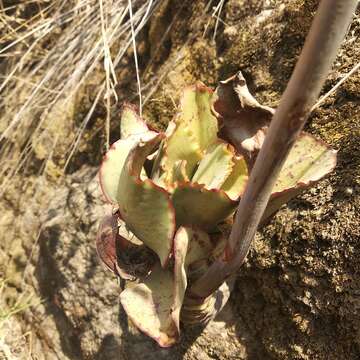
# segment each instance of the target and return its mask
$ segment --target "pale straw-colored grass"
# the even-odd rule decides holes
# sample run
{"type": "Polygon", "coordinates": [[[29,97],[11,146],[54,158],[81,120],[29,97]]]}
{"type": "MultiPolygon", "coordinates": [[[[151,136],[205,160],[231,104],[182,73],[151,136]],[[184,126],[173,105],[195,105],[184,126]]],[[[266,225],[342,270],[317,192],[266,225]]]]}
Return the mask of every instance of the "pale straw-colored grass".
{"type": "MultiPolygon", "coordinates": [[[[98,102],[103,99],[107,112],[105,129],[108,146],[110,129],[110,106],[112,98],[117,101],[115,89],[117,82],[116,69],[129,48],[136,48],[136,37],[160,2],[159,0],[140,1],[136,0],[75,0],[71,1],[57,0],[51,2],[38,0],[24,2],[21,6],[6,8],[0,7],[1,34],[0,41],[1,70],[0,87],[0,161],[2,165],[0,172],[0,196],[5,191],[12,178],[29,160],[33,151],[33,142],[41,140],[46,134],[48,125],[64,119],[52,118],[54,109],[59,108],[66,109],[84,84],[96,73],[104,74],[97,87],[93,103],[78,129],[69,148],[64,168],[68,166],[70,159],[76,151],[85,128],[98,102]],[[30,19],[24,14],[26,6],[31,3],[39,8],[30,19]]],[[[139,99],[141,99],[141,89],[136,52],[134,50],[138,84],[139,99]]],[[[48,152],[50,158],[59,139],[56,135],[48,152]]]]}

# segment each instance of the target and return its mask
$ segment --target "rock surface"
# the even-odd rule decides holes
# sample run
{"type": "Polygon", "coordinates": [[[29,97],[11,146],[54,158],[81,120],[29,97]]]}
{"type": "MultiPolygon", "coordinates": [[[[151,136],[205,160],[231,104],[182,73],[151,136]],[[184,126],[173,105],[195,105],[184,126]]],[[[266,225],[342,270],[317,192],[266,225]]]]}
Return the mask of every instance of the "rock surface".
{"type": "MultiPolygon", "coordinates": [[[[246,263],[241,270],[229,304],[219,318],[204,329],[186,329],[180,344],[170,349],[161,349],[131,326],[119,304],[120,283],[100,265],[95,248],[95,236],[99,220],[106,210],[98,188],[96,164],[103,149],[100,141],[86,142],[96,131],[90,126],[86,130],[79,151],[70,165],[68,174],[59,180],[48,172],[41,178],[29,172],[15,176],[7,193],[0,201],[0,274],[9,280],[2,300],[10,307],[25,290],[35,294],[32,306],[26,308],[14,322],[13,331],[19,336],[29,330],[32,348],[26,347],[26,354],[32,352],[37,359],[205,359],[331,359],[358,359],[360,355],[360,194],[360,142],[359,76],[354,76],[312,114],[306,129],[338,150],[338,166],[329,177],[281,209],[271,221],[257,235],[246,263]]],[[[190,2],[164,1],[153,18],[144,37],[143,59],[153,59],[150,72],[165,76],[147,104],[144,113],[158,127],[165,125],[174,112],[173,100],[177,100],[181,86],[200,80],[211,86],[241,69],[247,78],[253,94],[264,104],[276,107],[294,66],[317,5],[318,1],[264,1],[227,0],[223,8],[215,42],[211,41],[215,22],[208,27],[206,37],[201,36],[212,12],[205,9],[207,1],[190,2]],[[170,26],[171,30],[158,48],[159,36],[170,26]]],[[[360,23],[358,12],[324,89],[328,90],[353,67],[360,49],[360,23]]],[[[119,69],[119,78],[124,80],[119,86],[119,93],[132,83],[119,69]]],[[[113,121],[113,139],[117,137],[118,123],[113,121]]],[[[58,167],[55,154],[53,167],[58,167]]],[[[34,158],[35,169],[39,160],[34,158]]]]}

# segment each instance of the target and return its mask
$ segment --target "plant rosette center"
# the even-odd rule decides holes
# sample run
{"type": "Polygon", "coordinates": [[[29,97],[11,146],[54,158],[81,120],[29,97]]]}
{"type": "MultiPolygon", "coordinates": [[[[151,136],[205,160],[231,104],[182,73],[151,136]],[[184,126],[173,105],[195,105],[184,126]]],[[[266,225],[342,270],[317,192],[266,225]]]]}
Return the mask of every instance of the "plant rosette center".
{"type": "MultiPolygon", "coordinates": [[[[231,221],[247,182],[249,174],[263,141],[274,110],[258,103],[249,92],[244,79],[240,73],[221,83],[214,92],[201,83],[184,89],[180,103],[180,109],[163,134],[150,129],[133,106],[126,104],[123,108],[120,125],[120,139],[113,144],[105,156],[99,172],[101,187],[106,200],[116,207],[116,212],[105,217],[101,223],[97,238],[97,247],[99,255],[109,270],[127,281],[128,285],[120,294],[120,301],[130,320],[143,332],[154,339],[160,346],[167,347],[177,342],[180,336],[180,321],[191,324],[208,322],[222,307],[231,293],[226,283],[215,293],[199,302],[187,297],[187,291],[193,282],[199,279],[216,259],[223,257],[227,239],[223,230],[231,221]],[[223,298],[221,305],[216,302],[217,298],[223,298]]],[[[336,164],[336,153],[325,144],[310,135],[303,132],[292,149],[277,181],[264,216],[268,218],[282,205],[330,172],[336,164]]]]}

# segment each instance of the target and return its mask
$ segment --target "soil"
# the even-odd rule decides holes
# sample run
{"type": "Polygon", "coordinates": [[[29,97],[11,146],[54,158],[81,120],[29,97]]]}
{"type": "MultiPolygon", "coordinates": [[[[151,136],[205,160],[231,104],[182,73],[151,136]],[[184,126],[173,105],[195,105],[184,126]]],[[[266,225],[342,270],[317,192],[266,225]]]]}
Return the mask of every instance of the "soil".
{"type": "MultiPolygon", "coordinates": [[[[360,147],[360,76],[355,74],[319,107],[310,117],[305,129],[338,150],[338,165],[330,176],[286,205],[257,234],[245,264],[241,269],[230,301],[219,317],[204,329],[196,328],[183,329],[181,342],[173,348],[161,349],[131,326],[119,304],[120,283],[99,263],[95,248],[95,236],[99,220],[106,210],[98,186],[97,171],[104,148],[104,137],[99,131],[105,115],[101,104],[86,130],[78,151],[64,176],[60,176],[63,159],[60,146],[44,176],[39,178],[30,166],[27,171],[14,177],[10,189],[0,201],[0,274],[9,280],[2,302],[10,306],[26,291],[34,294],[35,303],[13,319],[13,332],[8,341],[28,331],[31,345],[24,353],[32,352],[34,359],[198,359],[202,360],[215,359],[360,359],[360,147]]],[[[159,83],[149,95],[144,111],[146,119],[157,128],[164,128],[174,114],[181,87],[200,80],[210,87],[240,70],[244,73],[253,94],[263,104],[276,107],[293,69],[319,1],[289,0],[225,0],[215,42],[212,38],[216,23],[211,20],[211,9],[206,10],[207,1],[167,1],[162,2],[146,29],[139,38],[143,82],[158,79],[159,83]]],[[[360,13],[359,8],[323,90],[327,91],[354,66],[360,53],[360,13]]],[[[137,91],[135,73],[130,61],[118,70],[120,101],[127,100],[137,91]]],[[[66,120],[75,131],[82,113],[89,103],[92,84],[80,94],[66,120]]],[[[118,123],[113,121],[112,140],[117,139],[118,123]]],[[[41,159],[34,157],[33,164],[35,169],[41,159]]],[[[119,111],[114,108],[114,119],[119,111]]]]}

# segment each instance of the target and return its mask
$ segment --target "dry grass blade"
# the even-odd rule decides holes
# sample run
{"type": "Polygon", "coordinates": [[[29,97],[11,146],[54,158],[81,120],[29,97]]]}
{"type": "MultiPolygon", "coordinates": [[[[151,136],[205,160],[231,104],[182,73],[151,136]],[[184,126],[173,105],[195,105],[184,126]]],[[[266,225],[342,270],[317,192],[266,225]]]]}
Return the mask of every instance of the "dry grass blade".
{"type": "MultiPolygon", "coordinates": [[[[106,105],[106,146],[109,150],[110,142],[110,111],[111,113],[110,107],[111,87],[116,95],[114,88],[115,84],[116,86],[117,81],[115,72],[111,57],[111,56],[107,34],[107,29],[108,25],[107,23],[107,19],[105,19],[104,10],[103,0],[99,0],[101,21],[101,26],[103,42],[104,56],[104,68],[106,76],[106,91],[105,95],[106,105]],[[111,76],[114,79],[111,82],[111,76]]],[[[67,167],[68,161],[65,166],[65,168],[67,167]]],[[[68,157],[71,158],[72,154],[68,157]]]]}
{"type": "Polygon", "coordinates": [[[313,111],[316,109],[330,96],[345,82],[354,74],[360,69],[360,62],[359,62],[346,74],[342,77],[342,79],[337,82],[327,93],[320,97],[320,98],[312,108],[311,111],[313,111]]]}
{"type": "MultiPolygon", "coordinates": [[[[68,1],[56,0],[51,2],[39,0],[35,2],[27,1],[15,7],[0,7],[0,27],[1,33],[0,64],[3,74],[0,86],[0,109],[3,115],[0,125],[0,159],[2,166],[0,177],[0,194],[4,193],[13,176],[30,161],[35,149],[34,144],[53,136],[55,130],[63,127],[64,116],[60,117],[56,116],[60,108],[65,110],[70,108],[80,89],[91,79],[96,79],[98,86],[94,99],[79,128],[72,133],[72,137],[65,154],[64,169],[68,165],[79,144],[80,139],[99,100],[99,94],[103,94],[107,111],[106,126],[106,137],[109,144],[110,114],[111,97],[117,100],[115,89],[117,82],[116,74],[117,68],[129,48],[133,43],[136,62],[139,95],[141,100],[140,78],[136,54],[135,37],[141,30],[158,4],[158,0],[141,1],[133,0],[131,15],[128,3],[123,0],[76,0],[68,1]],[[36,4],[38,11],[28,17],[29,7],[36,4]]],[[[55,142],[53,141],[47,153],[54,153],[55,142]]],[[[43,164],[42,169],[47,167],[43,164]]]]}
{"type": "Polygon", "coordinates": [[[138,60],[136,48],[136,43],[133,18],[132,5],[131,0],[128,1],[129,5],[129,10],[131,29],[132,41],[134,54],[134,58],[136,70],[137,81],[138,87],[139,101],[139,105],[140,117],[142,114],[142,104],[141,87],[139,71],[138,60]]]}
{"type": "Polygon", "coordinates": [[[215,29],[214,30],[213,39],[215,42],[218,26],[220,21],[221,21],[220,17],[225,0],[221,0],[216,7],[213,12],[212,16],[215,17],[216,17],[215,29]]]}

